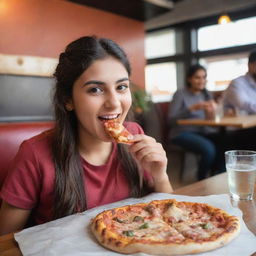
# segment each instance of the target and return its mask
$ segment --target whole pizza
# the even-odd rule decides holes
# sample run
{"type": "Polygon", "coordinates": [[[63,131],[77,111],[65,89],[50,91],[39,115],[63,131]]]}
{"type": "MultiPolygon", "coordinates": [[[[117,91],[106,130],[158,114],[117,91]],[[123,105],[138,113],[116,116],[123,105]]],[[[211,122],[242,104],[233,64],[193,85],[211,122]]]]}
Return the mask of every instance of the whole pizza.
{"type": "Polygon", "coordinates": [[[96,216],[91,223],[91,230],[100,244],[107,248],[120,253],[128,254],[141,252],[154,255],[170,255],[191,254],[203,252],[215,249],[223,246],[228,243],[238,235],[240,230],[240,226],[239,219],[220,209],[211,206],[207,204],[190,202],[179,202],[173,199],[167,199],[165,200],[155,200],[148,203],[143,203],[125,206],[104,211],[96,216]]]}

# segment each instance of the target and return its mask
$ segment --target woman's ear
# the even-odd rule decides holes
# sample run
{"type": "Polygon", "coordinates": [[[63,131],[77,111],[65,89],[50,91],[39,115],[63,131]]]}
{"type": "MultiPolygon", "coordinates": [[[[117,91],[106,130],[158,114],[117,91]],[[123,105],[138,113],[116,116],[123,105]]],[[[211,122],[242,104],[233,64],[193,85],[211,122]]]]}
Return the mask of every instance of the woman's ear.
{"type": "Polygon", "coordinates": [[[74,109],[72,101],[69,101],[69,102],[65,104],[65,107],[67,111],[72,111],[74,109]]]}

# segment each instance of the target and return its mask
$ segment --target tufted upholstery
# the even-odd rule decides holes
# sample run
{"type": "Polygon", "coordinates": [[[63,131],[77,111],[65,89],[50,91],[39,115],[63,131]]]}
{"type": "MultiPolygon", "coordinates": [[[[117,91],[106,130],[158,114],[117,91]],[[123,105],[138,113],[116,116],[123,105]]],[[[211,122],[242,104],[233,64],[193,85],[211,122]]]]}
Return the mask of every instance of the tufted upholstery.
{"type": "Polygon", "coordinates": [[[0,188],[2,187],[5,177],[6,177],[9,164],[16,154],[21,143],[23,141],[40,133],[53,127],[55,122],[46,121],[44,122],[35,122],[13,123],[0,123],[0,188]]]}

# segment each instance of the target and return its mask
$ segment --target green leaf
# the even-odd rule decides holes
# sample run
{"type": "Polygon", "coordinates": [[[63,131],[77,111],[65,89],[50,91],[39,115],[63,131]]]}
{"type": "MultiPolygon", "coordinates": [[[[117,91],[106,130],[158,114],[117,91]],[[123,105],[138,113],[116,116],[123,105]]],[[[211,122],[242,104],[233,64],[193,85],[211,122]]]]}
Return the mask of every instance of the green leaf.
{"type": "Polygon", "coordinates": [[[133,90],[132,90],[133,108],[136,113],[138,113],[145,112],[149,110],[152,104],[151,96],[143,89],[138,87],[139,86],[132,85],[133,90]]]}
{"type": "Polygon", "coordinates": [[[149,228],[149,227],[148,223],[145,223],[138,228],[140,229],[144,229],[149,228]]]}
{"type": "Polygon", "coordinates": [[[209,223],[203,223],[199,225],[204,229],[206,229],[210,228],[210,227],[209,223]]]}
{"type": "Polygon", "coordinates": [[[121,233],[127,236],[130,237],[134,236],[134,234],[133,230],[126,230],[128,231],[124,231],[121,233]]]}

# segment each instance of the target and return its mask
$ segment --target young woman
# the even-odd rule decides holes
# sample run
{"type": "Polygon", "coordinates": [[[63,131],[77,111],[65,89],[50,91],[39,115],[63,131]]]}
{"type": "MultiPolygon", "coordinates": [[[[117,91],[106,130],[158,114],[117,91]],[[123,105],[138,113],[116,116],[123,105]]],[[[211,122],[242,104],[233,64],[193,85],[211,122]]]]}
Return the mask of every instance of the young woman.
{"type": "Polygon", "coordinates": [[[0,216],[0,234],[16,231],[23,228],[31,216],[38,224],[62,217],[94,207],[130,197],[140,197],[151,191],[172,193],[171,186],[166,172],[167,162],[166,154],[161,145],[152,138],[143,134],[142,130],[138,124],[131,122],[123,123],[133,135],[133,144],[129,146],[113,142],[104,130],[103,121],[117,117],[122,124],[125,120],[132,103],[129,78],[131,70],[127,57],[121,48],[111,40],[93,37],[83,37],[67,45],[65,52],[61,53],[55,75],[57,81],[54,99],[56,126],[54,130],[48,131],[25,141],[20,148],[1,193],[2,205],[0,216]],[[144,170],[143,187],[140,186],[140,173],[144,170]]]}
{"type": "Polygon", "coordinates": [[[206,178],[210,171],[213,171],[211,173],[224,171],[224,153],[220,142],[221,137],[214,128],[203,126],[182,126],[175,123],[179,119],[198,119],[213,118],[215,114],[216,104],[213,100],[213,98],[209,91],[205,89],[207,75],[206,70],[202,65],[194,65],[190,67],[186,79],[187,83],[185,88],[178,90],[174,95],[169,109],[170,135],[170,139],[172,143],[180,146],[189,151],[191,151],[201,156],[200,157],[197,176],[199,180],[206,178]]]}

